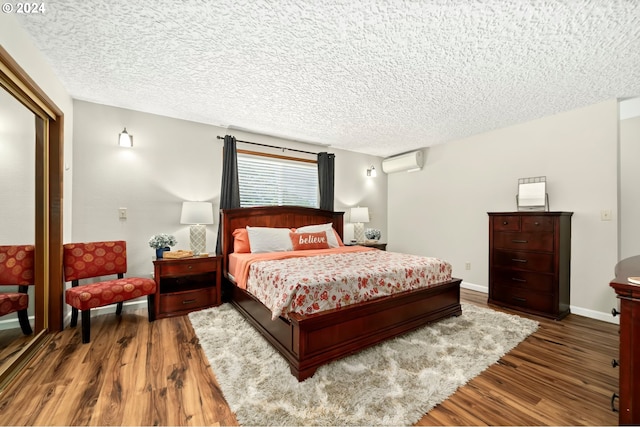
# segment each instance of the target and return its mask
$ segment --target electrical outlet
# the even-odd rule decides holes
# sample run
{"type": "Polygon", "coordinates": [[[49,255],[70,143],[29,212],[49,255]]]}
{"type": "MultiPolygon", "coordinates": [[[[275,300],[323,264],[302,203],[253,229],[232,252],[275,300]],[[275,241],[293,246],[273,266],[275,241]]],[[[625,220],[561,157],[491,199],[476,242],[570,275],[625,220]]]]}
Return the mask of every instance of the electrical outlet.
{"type": "Polygon", "coordinates": [[[466,262],[465,265],[465,270],[471,270],[471,264],[470,262],[466,262]]]}
{"type": "Polygon", "coordinates": [[[127,218],[127,209],[125,208],[120,208],[118,209],[119,219],[122,220],[126,220],[127,218]]]}

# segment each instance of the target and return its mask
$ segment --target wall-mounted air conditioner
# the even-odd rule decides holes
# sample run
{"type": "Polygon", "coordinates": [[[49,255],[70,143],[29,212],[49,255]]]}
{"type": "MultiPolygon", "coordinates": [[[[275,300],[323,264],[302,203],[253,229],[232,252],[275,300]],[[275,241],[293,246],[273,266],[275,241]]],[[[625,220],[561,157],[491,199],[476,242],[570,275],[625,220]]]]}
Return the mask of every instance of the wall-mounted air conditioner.
{"type": "Polygon", "coordinates": [[[424,162],[424,155],[422,150],[418,150],[384,159],[382,162],[382,168],[385,173],[391,173],[403,171],[412,171],[422,169],[424,162]]]}

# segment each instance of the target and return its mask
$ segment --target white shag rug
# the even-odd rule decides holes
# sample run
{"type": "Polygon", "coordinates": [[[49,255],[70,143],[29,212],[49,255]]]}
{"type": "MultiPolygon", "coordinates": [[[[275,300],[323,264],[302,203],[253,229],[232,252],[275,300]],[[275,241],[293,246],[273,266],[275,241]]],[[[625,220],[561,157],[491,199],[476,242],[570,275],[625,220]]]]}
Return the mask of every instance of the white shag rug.
{"type": "Polygon", "coordinates": [[[537,329],[538,325],[535,321],[468,304],[462,304],[462,315],[437,322],[319,368],[313,377],[299,383],[291,373],[285,360],[229,303],[218,307],[190,313],[189,317],[229,405],[241,425],[411,425],[439,403],[446,399],[460,387],[494,363],[537,329]]]}

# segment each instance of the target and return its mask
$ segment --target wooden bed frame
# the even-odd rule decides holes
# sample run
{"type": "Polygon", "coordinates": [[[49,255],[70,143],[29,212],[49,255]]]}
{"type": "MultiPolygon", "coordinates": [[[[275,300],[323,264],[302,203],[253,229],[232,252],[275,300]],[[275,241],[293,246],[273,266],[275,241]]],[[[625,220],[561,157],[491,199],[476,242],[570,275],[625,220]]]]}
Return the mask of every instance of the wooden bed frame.
{"type": "Polygon", "coordinates": [[[348,355],[431,322],[461,314],[460,297],[460,279],[453,279],[436,287],[405,292],[310,315],[291,314],[288,319],[282,318],[271,320],[272,312],[249,293],[232,284],[229,278],[227,268],[228,255],[233,252],[233,230],[247,226],[278,227],[294,227],[331,222],[342,239],[343,233],[343,212],[334,212],[304,207],[274,206],[222,210],[222,239],[224,262],[224,273],[231,303],[282,355],[289,363],[292,374],[300,381],[312,376],[319,366],[348,355]]]}

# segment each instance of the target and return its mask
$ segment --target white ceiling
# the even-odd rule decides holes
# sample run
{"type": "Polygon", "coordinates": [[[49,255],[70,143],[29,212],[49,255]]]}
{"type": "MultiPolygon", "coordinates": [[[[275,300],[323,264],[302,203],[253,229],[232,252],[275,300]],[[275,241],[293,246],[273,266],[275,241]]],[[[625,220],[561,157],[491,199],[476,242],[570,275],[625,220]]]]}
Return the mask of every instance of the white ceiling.
{"type": "Polygon", "coordinates": [[[44,14],[15,15],[50,62],[72,98],[286,138],[381,156],[391,155],[476,134],[614,98],[640,96],[640,0],[185,0],[140,1],[136,0],[46,0],[44,14]]]}

